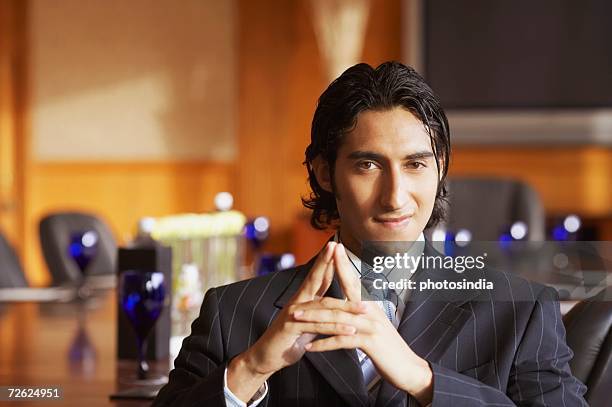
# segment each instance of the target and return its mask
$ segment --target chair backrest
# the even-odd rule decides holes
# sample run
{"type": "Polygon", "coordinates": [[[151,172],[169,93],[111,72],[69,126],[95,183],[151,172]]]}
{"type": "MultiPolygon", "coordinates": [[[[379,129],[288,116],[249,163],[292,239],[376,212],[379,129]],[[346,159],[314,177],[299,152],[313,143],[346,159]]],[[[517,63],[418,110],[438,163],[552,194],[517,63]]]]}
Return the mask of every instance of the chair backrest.
{"type": "Polygon", "coordinates": [[[544,210],[538,195],[530,186],[522,182],[514,180],[490,178],[450,178],[448,183],[449,197],[448,202],[446,227],[455,232],[460,229],[468,229],[472,235],[472,240],[484,241],[489,240],[497,241],[502,233],[508,233],[510,227],[514,222],[521,221],[526,224],[528,230],[526,240],[541,241],[545,239],[545,217],[544,210]]]}
{"type": "Polygon", "coordinates": [[[87,269],[87,275],[115,274],[117,250],[117,244],[108,226],[100,219],[92,214],[72,212],[50,214],[41,219],[39,226],[40,242],[44,258],[53,280],[53,285],[60,285],[78,282],[81,278],[81,274],[77,266],[68,253],[69,242],[72,234],[81,231],[93,230],[97,232],[99,237],[97,254],[87,269]]]}
{"type": "Polygon", "coordinates": [[[612,287],[607,287],[595,296],[579,303],[572,308],[564,317],[564,324],[566,328],[566,341],[575,354],[570,362],[570,366],[574,375],[587,385],[588,390],[585,396],[589,405],[596,406],[610,405],[610,388],[612,384],[612,287]]]}
{"type": "Polygon", "coordinates": [[[24,274],[18,257],[16,253],[4,236],[0,232],[0,288],[14,288],[27,287],[28,284],[24,274]]]}

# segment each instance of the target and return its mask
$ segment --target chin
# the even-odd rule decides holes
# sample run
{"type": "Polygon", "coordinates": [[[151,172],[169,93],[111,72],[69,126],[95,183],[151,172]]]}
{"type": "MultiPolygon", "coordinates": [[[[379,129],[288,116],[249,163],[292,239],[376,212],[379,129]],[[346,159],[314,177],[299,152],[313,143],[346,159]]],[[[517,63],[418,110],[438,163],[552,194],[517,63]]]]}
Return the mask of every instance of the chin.
{"type": "Polygon", "coordinates": [[[405,228],[397,229],[390,229],[386,227],[376,224],[377,227],[369,233],[367,234],[369,237],[363,240],[368,241],[416,241],[420,235],[421,231],[409,226],[405,228]]]}

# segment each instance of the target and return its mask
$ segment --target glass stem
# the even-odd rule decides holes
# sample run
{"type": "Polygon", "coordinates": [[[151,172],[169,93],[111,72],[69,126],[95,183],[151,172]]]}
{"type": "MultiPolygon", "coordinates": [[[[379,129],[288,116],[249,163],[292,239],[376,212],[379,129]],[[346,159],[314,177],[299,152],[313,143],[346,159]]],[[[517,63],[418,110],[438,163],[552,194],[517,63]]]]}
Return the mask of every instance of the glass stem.
{"type": "Polygon", "coordinates": [[[149,367],[147,363],[145,358],[146,350],[146,338],[142,338],[138,337],[138,380],[144,380],[147,378],[147,374],[149,370],[149,367]]]}

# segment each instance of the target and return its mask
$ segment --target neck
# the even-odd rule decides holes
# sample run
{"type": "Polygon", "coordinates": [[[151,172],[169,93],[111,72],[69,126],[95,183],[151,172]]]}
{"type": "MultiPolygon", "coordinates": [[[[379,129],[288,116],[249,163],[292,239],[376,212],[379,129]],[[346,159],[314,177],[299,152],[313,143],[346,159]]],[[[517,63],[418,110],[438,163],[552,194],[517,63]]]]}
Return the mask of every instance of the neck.
{"type": "MultiPolygon", "coordinates": [[[[383,252],[390,250],[390,253],[403,252],[408,252],[412,250],[417,251],[419,256],[423,252],[425,245],[425,241],[421,232],[415,241],[397,242],[390,242],[386,245],[383,245],[379,247],[383,252]]],[[[347,232],[340,227],[338,231],[336,232],[340,242],[357,257],[361,258],[363,243],[347,232]]]]}

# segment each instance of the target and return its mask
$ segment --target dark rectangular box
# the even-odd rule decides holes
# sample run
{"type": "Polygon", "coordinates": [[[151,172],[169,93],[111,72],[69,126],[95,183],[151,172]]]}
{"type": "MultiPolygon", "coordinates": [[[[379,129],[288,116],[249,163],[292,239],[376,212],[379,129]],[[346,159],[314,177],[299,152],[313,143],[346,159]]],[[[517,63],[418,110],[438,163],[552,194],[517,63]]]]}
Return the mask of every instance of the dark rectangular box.
{"type": "MultiPolygon", "coordinates": [[[[131,247],[119,248],[118,253],[118,277],[119,285],[121,273],[128,270],[145,271],[158,271],[163,273],[166,287],[166,299],[163,311],[147,338],[147,344],[146,359],[151,360],[159,360],[169,357],[169,348],[171,324],[172,263],[172,253],[171,248],[152,242],[131,247]]],[[[117,333],[117,359],[137,359],[137,339],[134,331],[120,304],[117,311],[118,328],[117,333]]],[[[117,298],[119,305],[120,284],[117,289],[117,298]]]]}

